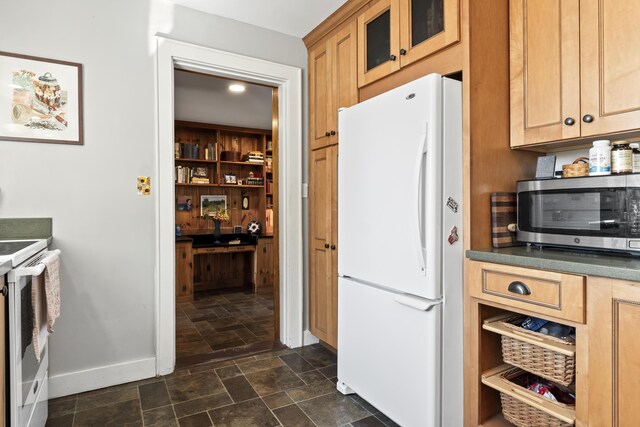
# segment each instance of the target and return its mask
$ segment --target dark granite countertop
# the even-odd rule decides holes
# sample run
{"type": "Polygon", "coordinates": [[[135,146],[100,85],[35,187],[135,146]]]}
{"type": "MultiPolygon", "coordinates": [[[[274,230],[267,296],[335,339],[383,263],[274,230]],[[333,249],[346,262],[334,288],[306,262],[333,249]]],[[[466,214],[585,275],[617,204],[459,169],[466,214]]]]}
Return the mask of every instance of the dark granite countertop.
{"type": "Polygon", "coordinates": [[[484,250],[467,250],[466,255],[469,259],[546,270],[552,270],[562,272],[634,281],[640,281],[640,256],[614,255],[602,252],[582,252],[552,248],[541,248],[530,246],[519,246],[506,248],[492,248],[484,250]]]}
{"type": "Polygon", "coordinates": [[[213,234],[204,234],[188,235],[176,237],[176,242],[185,242],[192,241],[193,248],[214,247],[243,246],[248,245],[257,245],[257,236],[250,235],[243,233],[238,234],[222,234],[217,243],[213,234]],[[235,240],[240,240],[240,243],[228,243],[235,240]]]}

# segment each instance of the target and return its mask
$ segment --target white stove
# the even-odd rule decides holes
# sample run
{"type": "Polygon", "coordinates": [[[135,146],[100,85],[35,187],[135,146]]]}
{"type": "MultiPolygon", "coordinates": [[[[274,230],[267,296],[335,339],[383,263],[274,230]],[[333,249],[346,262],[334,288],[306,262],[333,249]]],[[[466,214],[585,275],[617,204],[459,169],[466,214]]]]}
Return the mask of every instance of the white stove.
{"type": "Polygon", "coordinates": [[[47,247],[47,239],[34,239],[30,240],[0,240],[0,263],[4,261],[9,261],[12,263],[12,267],[15,267],[22,263],[34,255],[47,247]]]}

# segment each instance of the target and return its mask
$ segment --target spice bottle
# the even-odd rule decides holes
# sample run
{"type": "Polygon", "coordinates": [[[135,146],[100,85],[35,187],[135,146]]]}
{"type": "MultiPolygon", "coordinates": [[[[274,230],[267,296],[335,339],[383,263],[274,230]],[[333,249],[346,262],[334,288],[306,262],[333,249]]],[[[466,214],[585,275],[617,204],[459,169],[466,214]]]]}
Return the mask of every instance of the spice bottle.
{"type": "Polygon", "coordinates": [[[640,143],[631,143],[630,146],[632,149],[632,172],[635,173],[640,173],[640,143]]]}
{"type": "Polygon", "coordinates": [[[613,145],[611,152],[611,174],[619,174],[630,173],[633,171],[632,154],[633,150],[629,145],[629,141],[623,140],[619,141],[614,141],[612,145],[613,145]]]}
{"type": "Polygon", "coordinates": [[[593,142],[593,146],[589,151],[589,176],[610,175],[611,171],[611,148],[609,140],[597,140],[593,142]]]}

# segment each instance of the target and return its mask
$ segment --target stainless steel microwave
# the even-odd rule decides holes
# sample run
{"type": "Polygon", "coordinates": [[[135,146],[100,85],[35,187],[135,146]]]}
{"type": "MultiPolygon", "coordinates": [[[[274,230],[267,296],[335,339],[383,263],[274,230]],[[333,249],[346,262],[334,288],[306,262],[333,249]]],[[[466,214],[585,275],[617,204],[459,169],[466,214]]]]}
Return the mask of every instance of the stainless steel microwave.
{"type": "Polygon", "coordinates": [[[619,251],[640,254],[640,174],[632,174],[543,180],[517,181],[517,237],[519,241],[543,245],[576,247],[588,249],[619,251]]]}

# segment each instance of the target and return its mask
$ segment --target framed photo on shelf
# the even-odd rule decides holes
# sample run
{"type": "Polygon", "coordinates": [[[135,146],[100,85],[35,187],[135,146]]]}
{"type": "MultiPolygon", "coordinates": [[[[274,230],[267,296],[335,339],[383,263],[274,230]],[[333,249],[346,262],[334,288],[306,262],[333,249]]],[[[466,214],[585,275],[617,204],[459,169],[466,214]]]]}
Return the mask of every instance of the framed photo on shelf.
{"type": "Polygon", "coordinates": [[[201,195],[201,203],[200,201],[201,209],[201,216],[212,216],[216,211],[221,210],[226,210],[227,206],[227,199],[225,195],[201,195]]]}
{"type": "Polygon", "coordinates": [[[192,209],[192,200],[190,196],[178,196],[177,206],[177,210],[180,211],[191,211],[192,209]]]}
{"type": "Polygon", "coordinates": [[[224,178],[225,184],[237,184],[237,179],[235,174],[224,174],[224,178]]]}
{"type": "Polygon", "coordinates": [[[73,144],[83,145],[82,70],[82,64],[4,52],[0,52],[0,87],[8,89],[0,91],[0,140],[73,144]]]}

